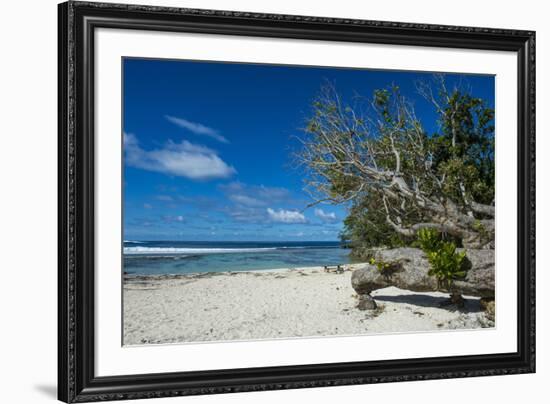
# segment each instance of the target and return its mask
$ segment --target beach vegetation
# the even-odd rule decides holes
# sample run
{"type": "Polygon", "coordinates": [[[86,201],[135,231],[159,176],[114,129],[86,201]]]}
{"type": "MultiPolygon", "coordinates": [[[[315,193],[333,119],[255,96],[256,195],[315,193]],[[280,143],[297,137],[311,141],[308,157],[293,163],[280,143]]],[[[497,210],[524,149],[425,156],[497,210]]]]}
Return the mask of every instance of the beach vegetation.
{"type": "Polygon", "coordinates": [[[418,235],[418,244],[421,249],[426,253],[435,252],[440,248],[442,242],[440,233],[436,230],[432,228],[425,228],[419,230],[418,235]]]}
{"type": "Polygon", "coordinates": [[[466,273],[464,269],[464,260],[466,255],[466,251],[458,252],[456,250],[456,246],[451,242],[444,242],[439,249],[428,253],[427,256],[431,267],[428,274],[436,277],[440,287],[450,290],[452,286],[453,281],[465,277],[466,273]]]}
{"type": "MultiPolygon", "coordinates": [[[[447,236],[457,246],[469,248],[494,248],[494,111],[486,102],[460,86],[448,87],[443,75],[434,75],[430,82],[417,83],[416,90],[438,119],[429,132],[416,112],[414,103],[402,94],[401,89],[395,85],[375,90],[370,98],[356,97],[352,103],[347,103],[331,83],[324,84],[312,107],[312,112],[301,138],[302,148],[297,154],[298,163],[306,168],[305,187],[313,197],[314,203],[342,204],[349,207],[341,237],[352,248],[382,246],[393,248],[412,245],[418,241],[417,233],[426,228],[447,236]]],[[[454,254],[443,253],[433,261],[450,259],[454,254]]]]}
{"type": "Polygon", "coordinates": [[[421,229],[418,233],[418,243],[426,255],[430,265],[429,275],[436,277],[439,287],[449,290],[452,288],[452,284],[454,280],[466,277],[465,261],[466,255],[466,251],[457,252],[457,248],[454,242],[450,241],[445,241],[436,229],[421,229]]]}
{"type": "Polygon", "coordinates": [[[381,259],[376,259],[374,256],[369,259],[370,264],[375,266],[380,274],[388,279],[391,278],[392,274],[397,271],[402,267],[401,263],[398,261],[385,261],[381,259]]]}

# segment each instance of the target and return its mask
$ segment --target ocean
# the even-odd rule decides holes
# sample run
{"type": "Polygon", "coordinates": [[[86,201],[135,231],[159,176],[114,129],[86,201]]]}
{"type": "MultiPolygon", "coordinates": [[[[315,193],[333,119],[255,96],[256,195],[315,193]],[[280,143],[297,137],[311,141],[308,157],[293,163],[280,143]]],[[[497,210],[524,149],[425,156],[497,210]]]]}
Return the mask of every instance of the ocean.
{"type": "Polygon", "coordinates": [[[349,249],[342,248],[340,242],[200,242],[178,241],[124,241],[124,272],[131,275],[146,275],[179,274],[236,271],[257,271],[269,269],[276,269],[315,266],[346,264],[351,262],[349,256],[349,249]]]}

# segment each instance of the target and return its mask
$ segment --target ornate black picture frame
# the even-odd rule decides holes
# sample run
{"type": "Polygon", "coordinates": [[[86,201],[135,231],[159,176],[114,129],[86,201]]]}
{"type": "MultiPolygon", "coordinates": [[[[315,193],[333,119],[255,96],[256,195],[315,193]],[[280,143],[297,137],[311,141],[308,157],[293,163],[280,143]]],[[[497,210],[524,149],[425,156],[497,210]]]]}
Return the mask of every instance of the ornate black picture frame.
{"type": "Polygon", "coordinates": [[[58,251],[59,257],[58,294],[58,399],[67,402],[78,402],[161,397],[403,381],[526,373],[535,372],[535,33],[530,31],[375,21],[223,11],[80,2],[67,2],[59,5],[58,106],[59,167],[58,172],[58,251]],[[289,366],[97,377],[94,373],[94,44],[94,31],[101,28],[223,34],[227,35],[309,39],[314,40],[510,51],[517,54],[517,118],[518,181],[517,208],[517,262],[505,263],[517,267],[517,350],[511,353],[289,366]]]}

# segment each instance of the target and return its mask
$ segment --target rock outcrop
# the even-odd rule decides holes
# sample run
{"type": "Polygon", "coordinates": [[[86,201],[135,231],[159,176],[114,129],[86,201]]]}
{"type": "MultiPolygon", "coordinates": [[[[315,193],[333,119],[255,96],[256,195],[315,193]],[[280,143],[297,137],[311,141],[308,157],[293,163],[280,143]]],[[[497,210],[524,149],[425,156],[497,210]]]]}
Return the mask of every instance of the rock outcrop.
{"type": "MultiPolygon", "coordinates": [[[[375,250],[373,254],[376,261],[390,263],[389,267],[381,271],[374,265],[367,264],[353,272],[352,279],[352,286],[359,295],[369,295],[372,291],[390,286],[417,292],[440,291],[446,292],[449,290],[441,289],[435,277],[428,275],[430,265],[422,250],[414,248],[398,248],[385,250],[375,250]]],[[[465,278],[453,282],[452,293],[468,295],[494,299],[495,288],[494,281],[495,277],[494,270],[494,250],[466,250],[466,264],[468,269],[465,278]]]]}

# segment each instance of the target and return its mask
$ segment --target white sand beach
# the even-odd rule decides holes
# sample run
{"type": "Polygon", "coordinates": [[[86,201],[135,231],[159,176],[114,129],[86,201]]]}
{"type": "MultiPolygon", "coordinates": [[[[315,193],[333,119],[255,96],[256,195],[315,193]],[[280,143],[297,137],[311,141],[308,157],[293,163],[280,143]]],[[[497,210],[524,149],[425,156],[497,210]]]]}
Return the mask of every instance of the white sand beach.
{"type": "Polygon", "coordinates": [[[478,298],[465,296],[465,307],[459,310],[453,306],[439,307],[449,296],[443,293],[416,293],[392,287],[378,290],[372,294],[379,307],[372,311],[362,311],[356,308],[358,297],[351,286],[351,275],[356,266],[348,264],[344,273],[325,272],[321,267],[302,268],[287,270],[244,272],[227,272],[169,276],[136,276],[126,277],[123,290],[124,330],[124,344],[128,345],[284,338],[316,336],[355,335],[377,333],[428,331],[451,329],[469,329],[494,326],[481,309],[478,298]]]}

